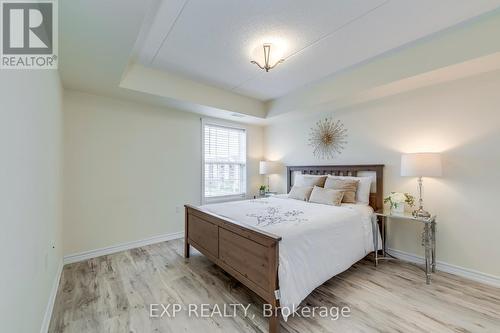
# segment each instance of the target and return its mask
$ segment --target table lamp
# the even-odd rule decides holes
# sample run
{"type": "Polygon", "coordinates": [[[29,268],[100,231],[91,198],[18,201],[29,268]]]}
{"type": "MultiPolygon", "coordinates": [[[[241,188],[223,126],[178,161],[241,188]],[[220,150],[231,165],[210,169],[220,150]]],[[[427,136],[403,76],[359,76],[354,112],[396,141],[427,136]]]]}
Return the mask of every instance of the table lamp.
{"type": "Polygon", "coordinates": [[[442,174],[442,170],[441,155],[438,153],[412,153],[408,154],[403,154],[401,158],[401,176],[418,177],[419,195],[419,208],[413,212],[414,217],[428,218],[432,215],[423,208],[422,189],[423,182],[421,177],[440,177],[442,174]]]}
{"type": "Polygon", "coordinates": [[[267,175],[267,185],[268,193],[270,190],[269,179],[269,175],[274,174],[279,174],[281,171],[281,165],[279,162],[273,161],[260,161],[259,166],[259,173],[262,175],[267,175]]]}

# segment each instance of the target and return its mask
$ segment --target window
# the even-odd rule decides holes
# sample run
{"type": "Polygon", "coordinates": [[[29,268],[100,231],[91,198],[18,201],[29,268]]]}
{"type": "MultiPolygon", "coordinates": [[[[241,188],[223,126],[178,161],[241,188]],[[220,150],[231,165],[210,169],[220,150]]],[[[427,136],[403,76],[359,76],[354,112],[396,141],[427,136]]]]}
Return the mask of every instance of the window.
{"type": "Polygon", "coordinates": [[[203,130],[203,200],[205,202],[244,197],[246,193],[246,133],[245,129],[216,124],[206,123],[202,122],[203,130]]]}

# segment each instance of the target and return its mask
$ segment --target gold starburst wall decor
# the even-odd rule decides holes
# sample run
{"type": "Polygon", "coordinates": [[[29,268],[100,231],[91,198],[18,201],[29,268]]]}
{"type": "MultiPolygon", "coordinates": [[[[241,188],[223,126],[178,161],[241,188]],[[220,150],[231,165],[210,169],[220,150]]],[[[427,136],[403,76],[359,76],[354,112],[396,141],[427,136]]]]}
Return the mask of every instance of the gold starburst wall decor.
{"type": "Polygon", "coordinates": [[[328,159],[332,158],[337,154],[341,154],[345,144],[346,144],[347,132],[340,120],[335,121],[331,118],[326,118],[318,121],[315,126],[311,130],[309,138],[309,145],[313,147],[313,153],[315,157],[322,159],[328,159]]]}

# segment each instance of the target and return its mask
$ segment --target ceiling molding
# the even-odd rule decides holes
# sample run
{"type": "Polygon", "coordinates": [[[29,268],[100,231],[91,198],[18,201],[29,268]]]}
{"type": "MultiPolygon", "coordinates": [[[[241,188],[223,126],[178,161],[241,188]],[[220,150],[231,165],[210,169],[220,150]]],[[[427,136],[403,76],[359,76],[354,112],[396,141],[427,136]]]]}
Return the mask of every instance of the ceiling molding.
{"type": "MultiPolygon", "coordinates": [[[[475,59],[493,55],[491,59],[496,59],[496,53],[500,51],[500,40],[497,36],[500,29],[500,12],[496,11],[474,21],[424,39],[383,55],[318,82],[267,103],[268,113],[267,118],[272,118],[286,113],[316,109],[323,109],[326,104],[336,109],[347,106],[349,101],[358,101],[361,95],[366,96],[362,100],[370,96],[378,96],[372,93],[379,88],[383,90],[393,85],[401,84],[406,79],[413,78],[425,73],[431,73],[439,69],[463,63],[475,59]]],[[[417,81],[421,84],[434,84],[431,80],[417,81]]],[[[468,66],[457,66],[461,71],[468,66]]],[[[482,71],[476,65],[475,69],[482,71]]]]}
{"type": "Polygon", "coordinates": [[[306,115],[323,112],[343,112],[357,106],[424,88],[477,76],[483,74],[496,72],[500,74],[500,52],[450,66],[425,73],[386,84],[345,96],[320,104],[314,104],[307,108],[307,112],[300,110],[293,111],[266,118],[266,124],[270,124],[286,120],[299,119],[306,115]]]}
{"type": "Polygon", "coordinates": [[[171,0],[167,1],[161,0],[156,0],[156,2],[151,6],[149,11],[151,15],[146,16],[143,21],[144,29],[147,33],[138,37],[139,42],[136,46],[134,52],[138,54],[138,61],[144,64],[151,65],[168,37],[189,0],[171,0]]]}
{"type": "Polygon", "coordinates": [[[184,0],[184,4],[180,8],[175,18],[168,29],[167,32],[162,40],[162,41],[155,52],[153,57],[149,62],[149,64],[152,64],[155,60],[162,47],[164,46],[165,42],[168,38],[180,16],[181,16],[185,8],[189,1],[190,0],[184,0]]]}
{"type": "Polygon", "coordinates": [[[202,105],[209,108],[264,119],[266,117],[267,111],[264,103],[255,99],[212,86],[187,79],[184,77],[164,71],[155,70],[138,64],[130,66],[127,73],[120,83],[120,87],[167,98],[177,100],[187,105],[202,105]]]}

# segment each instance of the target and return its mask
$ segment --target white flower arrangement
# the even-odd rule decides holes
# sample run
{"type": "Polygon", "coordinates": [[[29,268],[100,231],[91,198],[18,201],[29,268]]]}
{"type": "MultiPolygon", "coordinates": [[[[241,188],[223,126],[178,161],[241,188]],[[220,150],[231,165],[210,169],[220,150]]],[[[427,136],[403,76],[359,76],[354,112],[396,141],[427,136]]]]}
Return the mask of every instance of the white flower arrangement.
{"type": "Polygon", "coordinates": [[[384,199],[384,203],[388,203],[390,204],[390,208],[394,208],[398,206],[403,203],[407,204],[411,207],[413,207],[414,203],[414,197],[408,193],[395,192],[391,192],[389,196],[384,199]]]}

